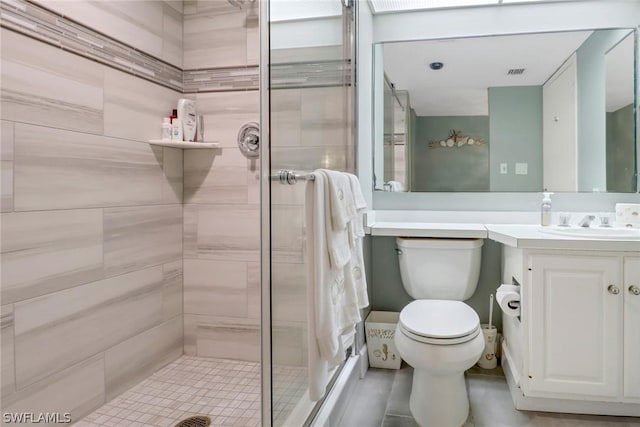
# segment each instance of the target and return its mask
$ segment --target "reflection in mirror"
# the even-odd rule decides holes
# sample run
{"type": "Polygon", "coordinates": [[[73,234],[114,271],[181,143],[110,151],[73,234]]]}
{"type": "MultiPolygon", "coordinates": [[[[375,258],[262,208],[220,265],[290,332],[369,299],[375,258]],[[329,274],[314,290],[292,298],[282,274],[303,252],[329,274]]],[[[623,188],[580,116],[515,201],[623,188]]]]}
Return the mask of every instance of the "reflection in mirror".
{"type": "Polygon", "coordinates": [[[633,192],[635,188],[635,171],[636,173],[634,146],[634,111],[633,107],[634,95],[634,42],[633,33],[630,33],[619,43],[606,53],[606,138],[607,160],[607,192],[633,192]]]}
{"type": "Polygon", "coordinates": [[[374,121],[383,124],[375,127],[381,134],[375,134],[375,189],[391,191],[543,191],[635,191],[634,128],[634,32],[628,29],[613,29],[387,43],[375,48],[376,103],[384,104],[383,108],[375,107],[374,121]]]}
{"type": "Polygon", "coordinates": [[[384,84],[384,173],[385,189],[389,191],[406,191],[408,182],[408,164],[407,166],[410,132],[408,125],[410,121],[409,116],[410,110],[405,106],[409,105],[409,96],[407,91],[397,91],[394,85],[385,76],[384,84]]]}

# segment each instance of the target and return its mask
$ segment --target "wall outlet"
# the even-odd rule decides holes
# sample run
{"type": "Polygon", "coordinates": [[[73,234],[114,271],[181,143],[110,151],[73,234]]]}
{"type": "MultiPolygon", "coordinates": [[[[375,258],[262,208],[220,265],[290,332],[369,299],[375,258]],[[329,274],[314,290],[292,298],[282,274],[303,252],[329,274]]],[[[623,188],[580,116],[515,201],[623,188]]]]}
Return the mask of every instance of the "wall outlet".
{"type": "Polygon", "coordinates": [[[518,175],[527,175],[528,173],[528,163],[516,163],[515,166],[515,174],[518,175]]]}
{"type": "Polygon", "coordinates": [[[508,172],[508,168],[507,163],[501,163],[500,166],[500,174],[507,174],[508,172]]]}

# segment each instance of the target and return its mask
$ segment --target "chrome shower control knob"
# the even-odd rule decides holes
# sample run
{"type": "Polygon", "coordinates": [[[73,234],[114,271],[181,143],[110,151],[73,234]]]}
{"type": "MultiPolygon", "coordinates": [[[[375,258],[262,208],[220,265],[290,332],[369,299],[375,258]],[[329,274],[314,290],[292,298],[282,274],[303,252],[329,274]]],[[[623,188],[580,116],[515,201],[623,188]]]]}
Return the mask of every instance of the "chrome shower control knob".
{"type": "Polygon", "coordinates": [[[630,293],[636,296],[640,295],[640,288],[639,286],[631,285],[628,289],[630,293]]]}
{"type": "Polygon", "coordinates": [[[259,125],[255,122],[248,122],[241,127],[238,133],[237,143],[240,150],[245,157],[250,158],[255,158],[259,156],[259,125]]]}
{"type": "Polygon", "coordinates": [[[621,292],[620,291],[618,287],[612,284],[610,285],[609,285],[607,289],[610,294],[617,295],[621,292]]]}

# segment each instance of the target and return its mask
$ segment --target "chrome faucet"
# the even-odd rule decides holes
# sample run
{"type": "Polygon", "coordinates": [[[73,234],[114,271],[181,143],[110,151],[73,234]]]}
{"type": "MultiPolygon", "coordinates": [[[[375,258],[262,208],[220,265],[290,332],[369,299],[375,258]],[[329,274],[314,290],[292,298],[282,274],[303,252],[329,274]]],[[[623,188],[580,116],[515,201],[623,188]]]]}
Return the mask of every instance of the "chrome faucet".
{"type": "Polygon", "coordinates": [[[590,227],[591,222],[595,220],[595,215],[586,215],[583,219],[578,222],[578,226],[586,228],[590,227]]]}

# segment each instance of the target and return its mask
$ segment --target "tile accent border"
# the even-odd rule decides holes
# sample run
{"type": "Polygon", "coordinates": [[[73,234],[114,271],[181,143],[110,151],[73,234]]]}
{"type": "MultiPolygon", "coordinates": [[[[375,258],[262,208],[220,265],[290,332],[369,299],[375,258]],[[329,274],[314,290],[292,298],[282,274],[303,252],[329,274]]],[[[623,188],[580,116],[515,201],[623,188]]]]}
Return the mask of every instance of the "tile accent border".
{"type": "MultiPolygon", "coordinates": [[[[259,65],[248,66],[184,70],[114,39],[39,5],[31,3],[26,0],[1,0],[0,5],[0,26],[94,61],[182,93],[197,93],[259,90],[259,65]]],[[[351,77],[351,61],[334,60],[330,61],[275,64],[271,66],[272,88],[304,88],[348,85],[351,77]]]]}
{"type": "Polygon", "coordinates": [[[89,59],[177,91],[182,92],[183,86],[181,69],[123,43],[115,40],[72,20],[40,6],[24,0],[2,0],[0,4],[0,26],[89,59]]]}
{"type": "MultiPolygon", "coordinates": [[[[334,60],[332,61],[291,63],[271,65],[272,87],[279,89],[308,88],[342,86],[350,83],[351,75],[351,61],[334,60]]],[[[253,90],[259,90],[259,66],[254,66],[205,69],[193,70],[185,70],[183,76],[183,93],[197,93],[230,91],[253,90]]]]}
{"type": "Polygon", "coordinates": [[[284,89],[326,87],[330,87],[350,85],[351,79],[351,60],[325,60],[327,61],[307,62],[300,62],[276,64],[271,64],[271,83],[273,88],[284,89]]]}
{"type": "Polygon", "coordinates": [[[230,91],[255,90],[259,90],[259,66],[255,66],[220,68],[189,70],[184,70],[183,75],[183,89],[184,93],[193,93],[216,92],[230,91]]]}

